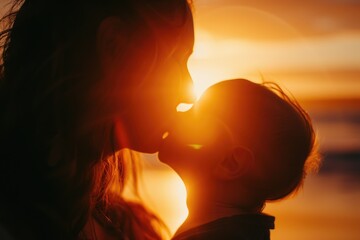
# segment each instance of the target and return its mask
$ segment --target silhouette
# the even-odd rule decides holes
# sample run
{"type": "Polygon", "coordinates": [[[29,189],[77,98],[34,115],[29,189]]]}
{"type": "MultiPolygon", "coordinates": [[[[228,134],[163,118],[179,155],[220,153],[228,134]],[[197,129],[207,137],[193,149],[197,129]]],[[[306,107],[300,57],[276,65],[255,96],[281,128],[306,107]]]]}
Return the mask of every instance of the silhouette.
{"type": "Polygon", "coordinates": [[[0,72],[0,185],[1,192],[0,205],[0,230],[14,239],[161,239],[162,221],[144,207],[140,200],[132,203],[123,198],[123,189],[128,184],[132,184],[136,195],[136,178],[138,171],[132,150],[149,153],[157,152],[163,135],[176,113],[176,105],[193,100],[189,90],[192,82],[186,66],[188,58],[192,51],[194,39],[191,6],[186,0],[93,0],[87,1],[47,0],[14,1],[9,13],[0,22],[6,26],[0,34],[2,54],[0,72]],[[130,174],[133,182],[126,181],[130,174]]]}
{"type": "Polygon", "coordinates": [[[310,118],[297,102],[291,99],[274,83],[257,84],[243,79],[237,79],[217,83],[208,89],[190,111],[182,114],[172,127],[159,152],[159,159],[173,168],[180,176],[186,185],[188,196],[187,203],[189,211],[188,217],[175,235],[174,240],[227,239],[261,240],[270,239],[270,229],[274,228],[274,217],[263,213],[262,211],[267,201],[282,199],[298,189],[307,173],[318,168],[319,161],[315,139],[315,135],[310,118]]]}

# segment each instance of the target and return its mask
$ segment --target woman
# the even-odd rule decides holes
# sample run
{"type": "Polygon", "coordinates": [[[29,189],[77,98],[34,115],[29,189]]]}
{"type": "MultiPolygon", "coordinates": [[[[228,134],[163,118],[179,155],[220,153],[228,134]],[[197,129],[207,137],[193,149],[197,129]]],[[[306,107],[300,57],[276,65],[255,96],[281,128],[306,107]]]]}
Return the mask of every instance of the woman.
{"type": "Polygon", "coordinates": [[[139,203],[132,203],[125,200],[123,194],[127,174],[136,181],[136,169],[123,150],[128,149],[150,153],[157,151],[163,135],[176,112],[176,107],[179,103],[192,101],[189,89],[192,83],[187,68],[187,60],[192,51],[194,41],[192,16],[189,3],[185,0],[80,0],[76,1],[60,0],[25,0],[14,2],[11,12],[2,21],[8,23],[8,27],[1,34],[3,53],[0,75],[0,185],[1,191],[0,224],[15,239],[161,239],[157,227],[158,218],[139,203]]]}

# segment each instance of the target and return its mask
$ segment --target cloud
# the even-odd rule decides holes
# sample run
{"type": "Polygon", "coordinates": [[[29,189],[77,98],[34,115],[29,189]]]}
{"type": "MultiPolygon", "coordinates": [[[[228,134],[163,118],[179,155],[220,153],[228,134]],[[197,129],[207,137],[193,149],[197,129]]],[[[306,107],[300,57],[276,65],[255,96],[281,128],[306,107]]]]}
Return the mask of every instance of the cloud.
{"type": "Polygon", "coordinates": [[[324,98],[329,97],[343,98],[350,97],[360,98],[360,34],[354,34],[335,35],[330,37],[302,38],[285,41],[253,41],[236,38],[215,37],[206,32],[197,31],[194,53],[189,62],[189,67],[195,83],[195,87],[198,92],[219,81],[232,78],[247,78],[260,82],[262,77],[266,79],[284,83],[290,90],[298,96],[307,98],[312,97],[324,98]]]}
{"type": "Polygon", "coordinates": [[[304,38],[294,39],[290,41],[281,41],[263,42],[244,40],[240,38],[230,38],[214,37],[209,33],[197,31],[195,49],[193,58],[198,61],[217,62],[226,63],[227,66],[233,66],[237,64],[239,68],[250,70],[260,69],[265,70],[274,70],[323,69],[332,68],[339,69],[360,69],[360,34],[351,34],[339,35],[328,37],[304,38]]]}
{"type": "Polygon", "coordinates": [[[199,0],[195,2],[195,15],[200,27],[220,31],[222,35],[234,36],[236,33],[238,37],[256,39],[269,40],[283,38],[293,37],[291,29],[301,35],[310,36],[314,35],[333,34],[341,32],[356,31],[360,31],[360,1],[342,1],[338,0],[334,1],[317,0],[291,1],[282,0],[270,1],[261,0],[257,1],[244,0],[240,1],[236,0],[199,0]]]}

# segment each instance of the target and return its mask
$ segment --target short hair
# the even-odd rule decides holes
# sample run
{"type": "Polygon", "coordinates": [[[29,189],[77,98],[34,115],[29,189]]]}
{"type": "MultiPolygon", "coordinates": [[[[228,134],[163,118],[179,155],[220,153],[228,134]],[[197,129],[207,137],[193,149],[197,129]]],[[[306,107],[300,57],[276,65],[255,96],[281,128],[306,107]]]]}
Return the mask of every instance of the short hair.
{"type": "MultiPolygon", "coordinates": [[[[317,134],[316,133],[310,116],[294,97],[290,94],[286,94],[284,90],[277,84],[273,82],[264,82],[260,85],[278,97],[289,109],[294,115],[298,117],[300,121],[296,122],[291,128],[287,129],[283,127],[277,132],[275,134],[274,142],[275,146],[282,147],[284,151],[277,153],[278,148],[272,149],[274,157],[278,157],[277,163],[278,161],[279,165],[275,166],[280,168],[275,171],[265,180],[268,185],[266,191],[267,195],[266,200],[275,200],[283,198],[297,191],[303,184],[305,177],[310,173],[314,173],[318,171],[321,163],[321,159],[318,148],[317,134]],[[296,127],[300,132],[296,131],[292,132],[296,127]]],[[[283,119],[282,123],[286,123],[287,119],[283,119]]]]}
{"type": "Polygon", "coordinates": [[[200,100],[199,106],[205,103],[199,110],[207,112],[216,117],[226,126],[233,139],[238,144],[247,148],[253,153],[255,162],[255,170],[243,182],[247,187],[254,200],[261,202],[283,198],[293,192],[301,186],[304,178],[309,172],[316,171],[320,164],[320,160],[317,148],[316,135],[309,115],[296,100],[285,93],[277,83],[267,82],[259,84],[243,79],[237,79],[220,82],[209,88],[200,100]]]}

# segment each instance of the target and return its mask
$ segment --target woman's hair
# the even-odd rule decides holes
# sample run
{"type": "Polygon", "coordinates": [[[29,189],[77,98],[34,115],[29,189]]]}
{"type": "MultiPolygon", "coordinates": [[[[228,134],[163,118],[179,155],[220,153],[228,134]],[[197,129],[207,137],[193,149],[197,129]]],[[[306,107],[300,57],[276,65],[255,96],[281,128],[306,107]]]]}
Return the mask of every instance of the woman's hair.
{"type": "Polygon", "coordinates": [[[161,238],[156,228],[163,226],[157,217],[142,206],[140,199],[137,203],[126,201],[123,195],[123,189],[128,182],[126,177],[131,173],[131,184],[136,186],[138,169],[127,150],[118,151],[113,120],[115,109],[109,102],[106,92],[96,92],[96,98],[92,93],[101,82],[101,70],[96,50],[96,37],[97,29],[102,20],[109,16],[118,16],[127,26],[128,36],[138,35],[153,44],[155,62],[157,48],[162,44],[155,31],[156,27],[181,29],[184,25],[173,19],[180,14],[185,19],[191,16],[190,3],[185,0],[91,0],[87,1],[49,0],[15,0],[7,15],[1,19],[3,29],[0,33],[0,47],[2,54],[0,65],[0,186],[2,193],[0,203],[0,221],[15,237],[31,239],[62,239],[77,238],[91,214],[104,227],[116,235],[129,239],[156,239],[161,238]]]}

